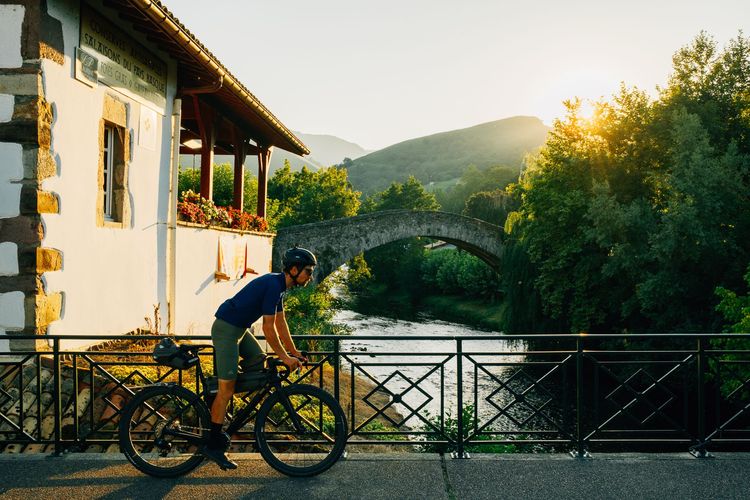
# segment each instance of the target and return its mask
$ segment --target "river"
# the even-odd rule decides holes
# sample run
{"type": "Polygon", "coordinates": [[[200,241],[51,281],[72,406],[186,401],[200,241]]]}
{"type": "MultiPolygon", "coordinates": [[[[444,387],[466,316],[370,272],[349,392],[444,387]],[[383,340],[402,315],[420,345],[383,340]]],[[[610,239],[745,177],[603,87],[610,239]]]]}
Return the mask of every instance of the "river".
{"type": "MultiPolygon", "coordinates": [[[[341,349],[349,359],[342,362],[342,368],[349,374],[354,362],[356,375],[383,385],[391,394],[400,395],[404,403],[393,404],[397,411],[407,419],[404,423],[409,427],[421,426],[421,419],[409,415],[413,413],[437,415],[442,411],[456,417],[457,398],[456,337],[495,337],[502,334],[479,330],[466,325],[421,317],[415,321],[395,319],[380,316],[364,315],[343,309],[336,314],[335,321],[351,327],[353,335],[378,336],[382,338],[371,340],[343,338],[341,349]],[[435,336],[437,340],[410,340],[410,336],[435,336]],[[441,385],[445,391],[441,409],[441,385]]],[[[504,381],[518,369],[512,364],[522,362],[526,345],[521,340],[488,339],[462,340],[462,351],[467,355],[462,358],[463,388],[464,404],[474,404],[474,387],[479,395],[477,406],[481,421],[499,414],[495,404],[502,408],[515,400],[509,391],[502,389],[500,381],[504,381]]]]}

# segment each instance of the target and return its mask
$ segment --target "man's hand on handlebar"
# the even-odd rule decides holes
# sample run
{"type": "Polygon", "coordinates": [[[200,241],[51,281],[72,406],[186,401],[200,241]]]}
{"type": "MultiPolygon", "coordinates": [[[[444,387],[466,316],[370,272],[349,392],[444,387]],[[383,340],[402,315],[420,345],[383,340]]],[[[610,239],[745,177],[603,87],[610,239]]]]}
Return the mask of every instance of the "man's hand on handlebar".
{"type": "Polygon", "coordinates": [[[290,371],[294,371],[302,367],[302,360],[294,356],[286,356],[280,359],[287,367],[290,371]]]}
{"type": "Polygon", "coordinates": [[[305,353],[295,350],[293,351],[289,351],[288,354],[293,357],[296,358],[301,361],[302,365],[308,362],[308,360],[305,354],[305,353]]]}

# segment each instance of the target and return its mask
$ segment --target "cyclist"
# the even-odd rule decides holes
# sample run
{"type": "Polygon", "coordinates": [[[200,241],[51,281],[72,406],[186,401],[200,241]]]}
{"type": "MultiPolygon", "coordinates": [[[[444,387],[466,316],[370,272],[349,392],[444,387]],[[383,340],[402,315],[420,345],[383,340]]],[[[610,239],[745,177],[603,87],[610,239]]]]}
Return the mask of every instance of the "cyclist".
{"type": "Polygon", "coordinates": [[[233,395],[239,366],[245,371],[263,368],[265,356],[263,350],[248,328],[261,317],[263,333],[267,342],[282,362],[291,370],[299,368],[306,360],[296,347],[289,331],[283,308],[283,293],[290,288],[307,285],[310,281],[317,262],[315,255],[307,249],[294,247],[286,251],[283,257],[283,272],[266,274],[253,280],[239,291],[235,296],[223,302],[217,310],[211,332],[216,361],[215,372],[218,377],[218,392],[211,408],[211,428],[208,442],[200,452],[226,469],[234,469],[238,465],[226,456],[229,439],[222,431],[227,406],[233,395]]]}

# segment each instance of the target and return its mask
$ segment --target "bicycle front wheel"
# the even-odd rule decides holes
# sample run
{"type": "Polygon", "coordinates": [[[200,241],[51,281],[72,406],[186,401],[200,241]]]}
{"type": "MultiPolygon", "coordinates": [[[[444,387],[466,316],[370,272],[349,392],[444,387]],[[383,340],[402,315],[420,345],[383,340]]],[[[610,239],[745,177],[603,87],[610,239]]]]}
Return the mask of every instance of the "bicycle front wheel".
{"type": "Polygon", "coordinates": [[[138,470],[156,477],[175,477],[185,474],[198,466],[205,458],[197,452],[207,438],[210,426],[210,416],[207,408],[198,395],[181,386],[164,385],[149,387],[137,393],[123,411],[119,427],[120,448],[127,458],[138,470]]]}
{"type": "Polygon", "coordinates": [[[347,440],[347,425],[344,413],[337,401],[327,392],[317,387],[308,385],[292,385],[277,391],[268,397],[257,413],[255,429],[256,444],[261,455],[273,468],[284,474],[291,476],[310,476],[318,474],[330,468],[342,455],[347,440]]]}

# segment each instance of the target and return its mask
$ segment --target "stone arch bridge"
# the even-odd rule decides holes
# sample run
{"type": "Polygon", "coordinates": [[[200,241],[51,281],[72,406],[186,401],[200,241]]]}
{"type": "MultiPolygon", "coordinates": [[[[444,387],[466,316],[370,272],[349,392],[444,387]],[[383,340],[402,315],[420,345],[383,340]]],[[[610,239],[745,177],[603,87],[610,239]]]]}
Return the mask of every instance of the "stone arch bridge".
{"type": "Polygon", "coordinates": [[[444,212],[401,210],[390,210],[352,217],[289,227],[279,230],[274,240],[272,266],[274,271],[280,271],[283,252],[288,248],[296,246],[307,248],[315,253],[319,261],[314,278],[317,283],[361,252],[398,240],[419,236],[435,238],[455,245],[479,257],[494,269],[498,271],[503,252],[503,233],[502,228],[480,220],[444,212]]]}

